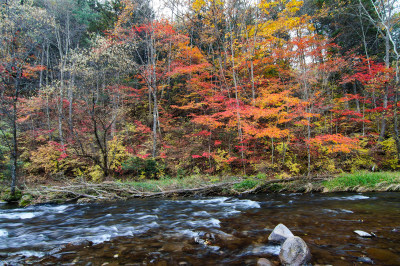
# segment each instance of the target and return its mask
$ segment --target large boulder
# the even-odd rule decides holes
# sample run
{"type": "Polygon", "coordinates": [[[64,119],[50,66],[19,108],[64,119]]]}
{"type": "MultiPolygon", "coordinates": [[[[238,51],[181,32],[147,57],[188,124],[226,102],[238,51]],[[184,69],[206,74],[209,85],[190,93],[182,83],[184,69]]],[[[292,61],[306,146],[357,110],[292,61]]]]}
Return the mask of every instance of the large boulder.
{"type": "Polygon", "coordinates": [[[283,265],[288,265],[295,266],[304,265],[308,263],[311,258],[311,254],[309,249],[306,243],[301,238],[296,236],[292,236],[292,237],[287,238],[285,242],[283,244],[280,252],[279,257],[283,265]]]}
{"type": "Polygon", "coordinates": [[[292,232],[284,225],[282,224],[278,224],[271,233],[268,238],[269,241],[274,242],[283,243],[287,238],[292,237],[294,236],[292,232]]]}

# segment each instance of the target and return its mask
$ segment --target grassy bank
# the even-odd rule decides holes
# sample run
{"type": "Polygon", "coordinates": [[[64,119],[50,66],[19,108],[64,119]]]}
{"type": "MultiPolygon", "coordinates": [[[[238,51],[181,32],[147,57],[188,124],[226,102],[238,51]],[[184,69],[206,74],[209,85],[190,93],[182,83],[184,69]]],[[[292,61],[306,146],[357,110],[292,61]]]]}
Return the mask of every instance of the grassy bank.
{"type": "MultiPolygon", "coordinates": [[[[70,201],[77,202],[120,200],[126,200],[132,198],[159,197],[170,197],[220,195],[238,195],[268,192],[328,192],[351,191],[361,192],[374,191],[400,191],[400,172],[357,172],[353,173],[345,173],[337,176],[317,177],[299,177],[283,179],[268,178],[264,176],[242,177],[227,176],[223,177],[205,176],[198,175],[181,178],[167,178],[156,180],[130,181],[112,181],[100,183],[84,183],[80,182],[57,185],[26,186],[19,195],[19,202],[21,206],[47,202],[61,203],[70,201]]],[[[9,190],[4,189],[0,197],[4,200],[9,200],[9,190]]]]}
{"type": "Polygon", "coordinates": [[[324,191],[328,192],[341,191],[356,191],[360,192],[371,191],[400,191],[400,172],[375,172],[359,171],[361,172],[349,173],[345,173],[338,176],[332,179],[323,182],[324,191]]]}
{"type": "Polygon", "coordinates": [[[142,192],[161,192],[182,189],[191,189],[204,187],[209,185],[228,184],[223,191],[224,194],[233,195],[246,193],[269,192],[282,192],[286,191],[295,192],[329,192],[352,191],[362,192],[371,191],[400,191],[400,172],[377,172],[360,171],[352,173],[344,173],[336,176],[314,177],[302,177],[282,179],[269,178],[264,176],[240,177],[231,176],[225,177],[191,176],[183,178],[171,178],[167,179],[123,182],[122,183],[133,187],[142,192]]]}

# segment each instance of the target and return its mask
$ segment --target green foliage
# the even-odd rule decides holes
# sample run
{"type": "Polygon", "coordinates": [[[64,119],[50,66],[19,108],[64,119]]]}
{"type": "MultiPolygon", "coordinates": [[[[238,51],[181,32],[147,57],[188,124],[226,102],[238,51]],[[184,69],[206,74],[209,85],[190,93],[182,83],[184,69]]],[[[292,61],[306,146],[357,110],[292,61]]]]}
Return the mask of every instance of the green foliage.
{"type": "Polygon", "coordinates": [[[11,195],[11,190],[12,189],[8,188],[1,192],[0,197],[1,200],[9,202],[15,202],[20,200],[22,196],[22,191],[18,189],[16,189],[14,195],[11,195]]]}
{"type": "Polygon", "coordinates": [[[176,173],[176,177],[179,178],[183,178],[187,175],[186,170],[182,168],[178,168],[176,173]]]}
{"type": "Polygon", "coordinates": [[[24,207],[30,205],[33,199],[33,196],[28,194],[24,194],[26,195],[23,195],[19,201],[19,206],[24,207]]]}
{"type": "Polygon", "coordinates": [[[164,169],[164,166],[156,161],[156,160],[152,158],[148,159],[144,159],[139,157],[131,157],[123,163],[122,164],[122,170],[127,174],[129,174],[143,178],[155,178],[159,177],[160,173],[162,173],[164,169]]]}
{"type": "Polygon", "coordinates": [[[137,182],[133,183],[133,185],[136,189],[140,191],[153,192],[159,192],[160,190],[156,184],[147,182],[137,182]]]}
{"type": "Polygon", "coordinates": [[[372,172],[358,171],[360,172],[342,174],[338,177],[331,180],[325,181],[323,184],[326,188],[331,189],[340,188],[338,189],[350,188],[359,186],[371,188],[375,187],[377,184],[385,182],[390,183],[400,183],[400,172],[372,172]]]}
{"type": "Polygon", "coordinates": [[[255,187],[259,184],[259,181],[257,180],[251,179],[247,179],[240,182],[241,183],[234,184],[233,188],[236,190],[241,191],[243,191],[251,189],[255,187]]]}
{"type": "Polygon", "coordinates": [[[284,186],[282,184],[276,183],[275,184],[271,184],[267,187],[269,191],[276,192],[280,192],[283,188],[284,190],[284,186]]]}
{"type": "Polygon", "coordinates": [[[263,173],[259,172],[256,176],[256,178],[262,180],[266,179],[266,177],[267,177],[265,173],[263,173]]]}

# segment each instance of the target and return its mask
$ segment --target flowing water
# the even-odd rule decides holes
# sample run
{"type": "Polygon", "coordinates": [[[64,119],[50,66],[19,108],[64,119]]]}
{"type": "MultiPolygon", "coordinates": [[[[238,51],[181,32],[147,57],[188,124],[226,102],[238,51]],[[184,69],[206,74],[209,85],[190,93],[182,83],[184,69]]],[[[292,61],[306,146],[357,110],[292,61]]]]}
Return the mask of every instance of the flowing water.
{"type": "Polygon", "coordinates": [[[101,265],[105,262],[114,265],[255,265],[257,258],[265,257],[277,264],[280,247],[267,242],[268,235],[277,224],[283,223],[296,235],[302,237],[310,247],[312,255],[312,264],[351,265],[374,263],[378,265],[400,265],[400,193],[337,193],[333,194],[262,194],[236,198],[224,197],[172,199],[149,199],[97,204],[46,205],[18,208],[0,203],[0,260],[0,264],[12,264],[25,263],[49,265],[71,263],[75,265],[101,265]],[[362,238],[354,234],[354,229],[373,233],[377,236],[373,238],[362,238]],[[92,246],[86,244],[82,240],[94,242],[92,246]],[[78,243],[77,247],[72,245],[61,246],[68,243],[78,243]]]}

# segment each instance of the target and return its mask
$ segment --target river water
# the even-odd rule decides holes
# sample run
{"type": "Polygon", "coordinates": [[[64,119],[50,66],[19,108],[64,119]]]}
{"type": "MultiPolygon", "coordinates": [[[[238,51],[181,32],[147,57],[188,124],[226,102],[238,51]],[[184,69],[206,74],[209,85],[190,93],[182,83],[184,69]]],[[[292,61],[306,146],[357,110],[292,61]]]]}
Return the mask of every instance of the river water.
{"type": "Polygon", "coordinates": [[[122,202],[87,204],[47,205],[18,208],[5,204],[0,204],[0,260],[0,264],[10,264],[27,263],[48,265],[70,263],[78,265],[100,265],[107,263],[114,265],[140,264],[163,265],[254,265],[259,257],[264,257],[278,263],[279,246],[268,243],[267,236],[278,223],[284,223],[294,234],[303,238],[312,250],[312,264],[353,265],[374,263],[378,265],[400,265],[400,193],[357,193],[303,194],[261,194],[242,197],[224,197],[169,199],[141,199],[122,202]],[[94,243],[90,247],[79,246],[59,250],[62,244],[75,243],[83,240],[88,240],[94,243]],[[354,234],[353,230],[361,230],[375,233],[375,238],[362,238],[354,234]]]}

